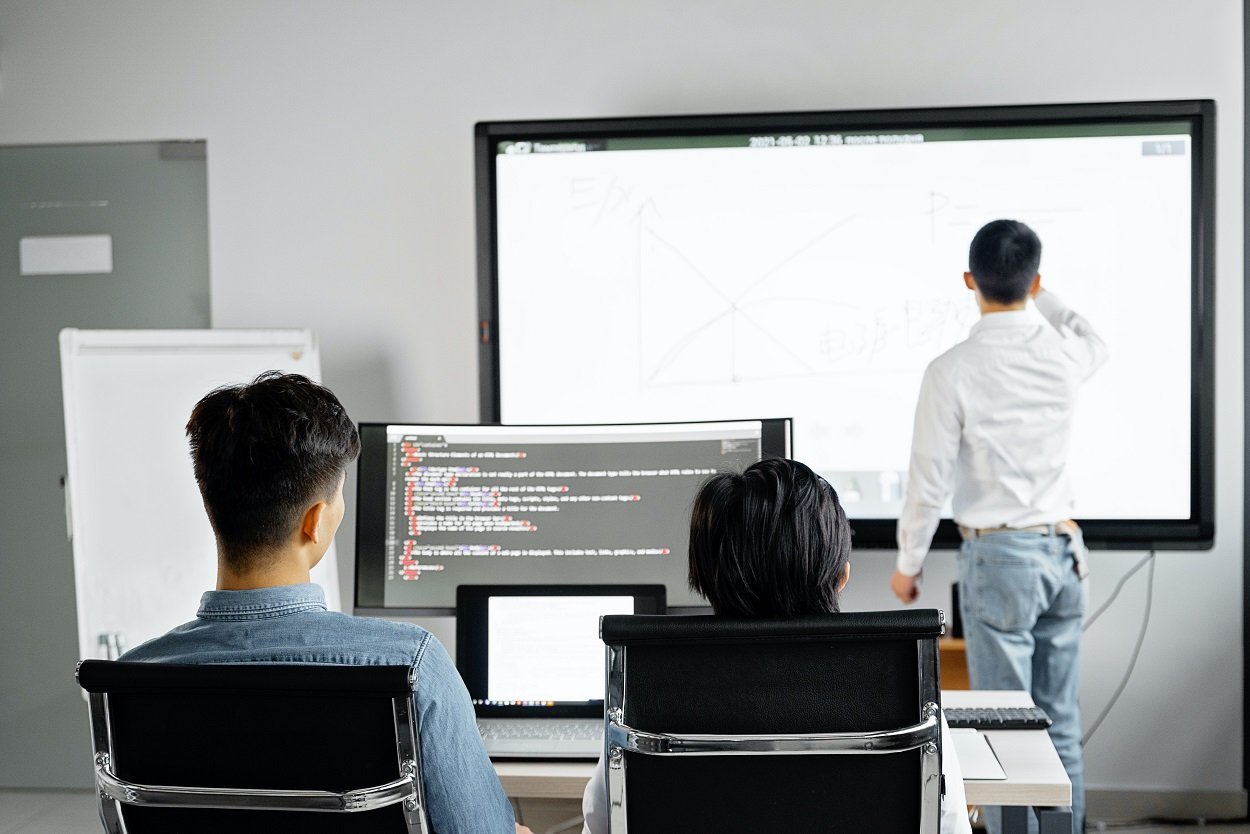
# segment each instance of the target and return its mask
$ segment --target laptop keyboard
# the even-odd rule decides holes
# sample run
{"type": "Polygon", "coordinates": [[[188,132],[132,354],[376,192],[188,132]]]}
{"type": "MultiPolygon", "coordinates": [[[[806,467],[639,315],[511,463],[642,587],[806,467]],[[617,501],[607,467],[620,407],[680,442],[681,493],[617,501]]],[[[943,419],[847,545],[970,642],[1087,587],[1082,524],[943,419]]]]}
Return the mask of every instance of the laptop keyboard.
{"type": "Polygon", "coordinates": [[[585,721],[552,719],[520,720],[497,719],[488,721],[479,720],[478,727],[483,738],[547,738],[600,740],[602,736],[603,723],[595,718],[585,721]]]}
{"type": "Polygon", "coordinates": [[[602,752],[603,722],[599,719],[479,719],[477,723],[487,751],[491,756],[595,758],[602,752]]]}

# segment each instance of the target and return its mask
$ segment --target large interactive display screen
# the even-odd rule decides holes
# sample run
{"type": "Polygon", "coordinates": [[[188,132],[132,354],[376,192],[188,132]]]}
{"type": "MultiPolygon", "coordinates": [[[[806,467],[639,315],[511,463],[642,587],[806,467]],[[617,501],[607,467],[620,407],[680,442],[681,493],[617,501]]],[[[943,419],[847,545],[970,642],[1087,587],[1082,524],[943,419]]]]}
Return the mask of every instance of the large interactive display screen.
{"type": "Polygon", "coordinates": [[[453,609],[459,585],[664,584],[670,605],[688,606],[706,604],[686,587],[690,508],[699,487],[713,473],[741,470],[765,456],[789,456],[791,427],[787,419],[667,424],[570,426],[362,424],[357,507],[356,608],[453,609]]]}
{"type": "MultiPolygon", "coordinates": [[[[905,490],[913,417],[921,375],[928,362],[965,337],[980,314],[962,279],[971,237],[989,219],[1010,218],[1026,221],[1043,239],[1042,283],[1088,319],[1109,346],[1111,359],[1085,387],[1078,408],[1070,457],[1079,517],[1091,544],[1112,547],[1209,547],[1213,531],[1212,286],[1213,103],[1189,102],[495,123],[477,125],[482,419],[509,422],[594,422],[727,419],[762,411],[794,417],[796,455],[835,485],[856,528],[856,546],[894,547],[893,530],[905,490]]],[[[938,540],[953,543],[955,531],[946,523],[938,540]]]]}

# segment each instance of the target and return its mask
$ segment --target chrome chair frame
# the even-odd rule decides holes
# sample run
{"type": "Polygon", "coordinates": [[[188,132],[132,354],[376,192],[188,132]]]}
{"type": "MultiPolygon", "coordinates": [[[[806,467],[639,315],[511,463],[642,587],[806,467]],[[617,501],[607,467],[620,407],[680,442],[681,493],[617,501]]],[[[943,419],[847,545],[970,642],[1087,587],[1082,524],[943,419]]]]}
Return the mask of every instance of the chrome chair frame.
{"type": "Polygon", "coordinates": [[[886,731],[866,732],[761,735],[671,734],[650,732],[628,726],[623,721],[625,706],[626,647],[607,645],[607,697],[605,705],[605,739],[610,828],[612,834],[628,834],[627,759],[626,752],[655,756],[822,755],[883,755],[918,750],[922,752],[920,789],[922,814],[919,834],[938,834],[941,797],[941,712],[936,671],[938,662],[936,640],[917,640],[917,662],[919,669],[921,712],[918,724],[886,731]]]}
{"type": "MultiPolygon", "coordinates": [[[[419,738],[412,695],[391,698],[400,778],[385,784],[340,792],[309,790],[281,790],[257,788],[221,788],[139,784],[120,779],[113,770],[113,737],[107,693],[89,692],[88,699],[94,750],[95,780],[100,815],[108,834],[126,834],[120,805],[156,807],[267,810],[340,813],[368,811],[403,802],[403,816],[409,834],[428,834],[430,830],[426,814],[419,768],[419,738]]],[[[409,686],[416,685],[410,672],[409,686]]]]}

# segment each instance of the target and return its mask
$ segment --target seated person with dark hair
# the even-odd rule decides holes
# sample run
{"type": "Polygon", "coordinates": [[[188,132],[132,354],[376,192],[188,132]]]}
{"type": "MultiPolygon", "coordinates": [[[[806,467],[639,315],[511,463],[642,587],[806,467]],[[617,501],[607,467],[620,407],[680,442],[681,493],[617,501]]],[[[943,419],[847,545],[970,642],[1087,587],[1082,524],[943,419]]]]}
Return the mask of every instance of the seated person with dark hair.
{"type": "Polygon", "coordinates": [[[415,708],[419,723],[420,769],[430,824],[439,834],[530,831],[515,824],[512,810],[483,747],[467,691],[444,647],[428,632],[415,625],[328,612],[322,588],[310,582],[310,571],[325,554],[344,516],[343,486],[346,470],[360,451],[357,429],[333,393],[302,376],[268,372],[249,384],[215,389],[196,404],[187,425],[195,476],[217,541],[217,589],[204,592],[196,619],[127,652],[122,660],[176,663],[264,663],[410,666],[416,679],[415,708]]]}
{"type": "MultiPolygon", "coordinates": [[[[833,488],[804,464],[774,457],[754,464],[741,473],[724,473],[711,477],[700,489],[692,508],[689,547],[689,586],[707,599],[716,615],[739,617],[786,617],[839,612],[839,593],[850,577],[851,534],[846,517],[833,488]]],[[[946,723],[942,720],[944,793],[940,829],[943,834],[970,834],[962,776],[946,723]]],[[[602,760],[584,794],[585,833],[604,834],[608,831],[608,807],[602,760]]]]}

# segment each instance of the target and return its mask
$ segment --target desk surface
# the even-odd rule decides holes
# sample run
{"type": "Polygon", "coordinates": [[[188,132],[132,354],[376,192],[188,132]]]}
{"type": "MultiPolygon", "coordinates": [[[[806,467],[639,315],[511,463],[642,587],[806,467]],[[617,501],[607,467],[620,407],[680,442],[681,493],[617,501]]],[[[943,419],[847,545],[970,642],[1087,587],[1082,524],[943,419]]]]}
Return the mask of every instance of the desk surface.
{"type": "Polygon", "coordinates": [[[529,761],[495,760],[493,764],[507,797],[515,798],[580,799],[597,763],[585,761],[529,761]]]}
{"type": "MultiPolygon", "coordinates": [[[[1066,806],[1071,802],[1071,785],[1046,731],[1000,730],[984,732],[1009,778],[1005,780],[965,780],[966,799],[971,804],[1019,806],[1066,806]]],[[[507,796],[517,798],[557,798],[580,799],[596,763],[583,761],[540,762],[536,761],[496,761],[495,767],[507,796]]],[[[1027,706],[1033,703],[1026,692],[943,691],[943,704],[950,706],[1027,706]]]]}
{"type": "MultiPolygon", "coordinates": [[[[994,730],[983,731],[1007,775],[1007,780],[965,780],[966,799],[971,804],[1018,806],[1068,806],[1071,802],[1071,785],[1061,761],[1045,730],[994,730]]],[[[942,702],[947,707],[1017,707],[1032,706],[1033,702],[1028,693],[1020,691],[942,691],[942,702]]]]}

